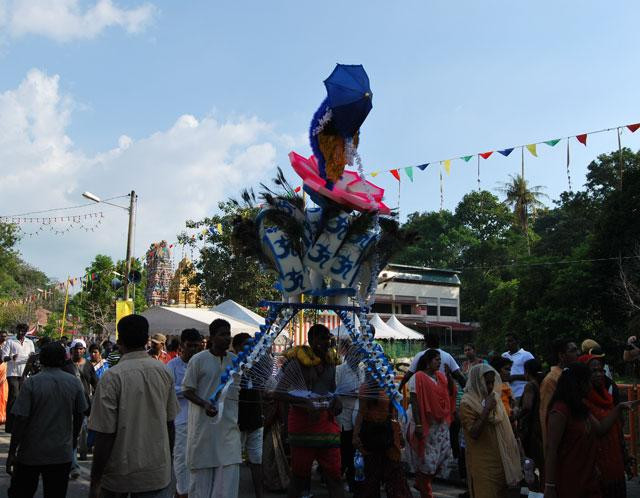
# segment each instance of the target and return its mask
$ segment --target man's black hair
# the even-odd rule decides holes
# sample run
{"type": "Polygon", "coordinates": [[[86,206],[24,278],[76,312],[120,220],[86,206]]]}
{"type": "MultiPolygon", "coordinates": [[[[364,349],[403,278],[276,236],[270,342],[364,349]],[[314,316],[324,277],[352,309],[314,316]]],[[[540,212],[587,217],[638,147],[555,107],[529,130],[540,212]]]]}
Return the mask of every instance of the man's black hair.
{"type": "Polygon", "coordinates": [[[188,328],[181,331],[180,342],[184,343],[190,341],[196,342],[200,342],[202,337],[200,333],[197,329],[192,328],[188,328]]]}
{"type": "Polygon", "coordinates": [[[506,338],[510,338],[514,339],[519,345],[519,340],[518,336],[514,333],[512,332],[508,332],[510,333],[505,334],[505,340],[506,338]]]}
{"type": "Polygon", "coordinates": [[[427,347],[428,348],[435,349],[439,347],[439,339],[438,334],[434,332],[429,332],[425,337],[425,343],[427,347]]]}
{"type": "Polygon", "coordinates": [[[440,355],[439,349],[431,349],[427,350],[420,358],[417,365],[416,370],[420,371],[424,370],[433,359],[440,355]]]}
{"type": "Polygon", "coordinates": [[[149,324],[146,318],[140,315],[131,314],[124,317],[118,322],[117,329],[119,342],[129,349],[135,349],[144,347],[148,341],[149,324]]]}
{"type": "Polygon", "coordinates": [[[227,327],[230,329],[231,327],[229,322],[223,319],[218,318],[212,321],[209,326],[209,333],[210,337],[212,337],[216,335],[221,328],[227,327]]]}
{"type": "Polygon", "coordinates": [[[465,343],[463,347],[465,348],[468,347],[474,350],[475,352],[476,348],[475,345],[472,343],[465,343]]]}
{"type": "Polygon", "coordinates": [[[573,363],[564,369],[558,381],[555,392],[550,402],[549,407],[551,408],[556,401],[562,401],[568,406],[572,416],[583,420],[588,418],[589,414],[588,408],[583,401],[583,393],[580,385],[590,382],[591,374],[591,370],[585,363],[573,363]]]}
{"type": "Polygon", "coordinates": [[[559,361],[559,355],[566,353],[569,345],[574,342],[574,339],[563,338],[561,339],[557,339],[553,344],[553,358],[555,362],[559,361]]]}
{"type": "Polygon", "coordinates": [[[321,324],[315,324],[310,327],[310,328],[307,335],[308,337],[308,341],[310,341],[318,335],[325,334],[330,335],[330,333],[329,329],[325,326],[321,324]]]}
{"type": "Polygon", "coordinates": [[[513,362],[507,358],[500,356],[498,356],[491,360],[490,365],[493,368],[499,373],[502,368],[507,365],[511,365],[513,362]]]}
{"type": "Polygon", "coordinates": [[[95,343],[93,343],[88,347],[88,351],[91,352],[96,350],[100,351],[99,345],[95,343]]]}
{"type": "Polygon", "coordinates": [[[53,342],[44,345],[40,350],[39,355],[39,361],[42,366],[57,368],[62,367],[66,360],[66,352],[64,346],[57,342],[53,342]]]}
{"type": "Polygon", "coordinates": [[[179,349],[180,341],[181,340],[176,337],[171,337],[167,342],[166,348],[167,352],[173,352],[178,350],[179,349]]]}
{"type": "Polygon", "coordinates": [[[235,349],[239,348],[245,341],[251,338],[250,334],[246,333],[240,333],[233,337],[232,342],[232,348],[235,349]]]}
{"type": "Polygon", "coordinates": [[[544,377],[544,374],[542,370],[542,363],[537,359],[533,358],[528,360],[524,363],[524,367],[525,373],[534,378],[540,383],[541,383],[544,377]]]}
{"type": "Polygon", "coordinates": [[[16,329],[16,333],[18,333],[22,332],[26,334],[28,332],[29,328],[27,324],[25,323],[18,323],[15,328],[16,329]]]}

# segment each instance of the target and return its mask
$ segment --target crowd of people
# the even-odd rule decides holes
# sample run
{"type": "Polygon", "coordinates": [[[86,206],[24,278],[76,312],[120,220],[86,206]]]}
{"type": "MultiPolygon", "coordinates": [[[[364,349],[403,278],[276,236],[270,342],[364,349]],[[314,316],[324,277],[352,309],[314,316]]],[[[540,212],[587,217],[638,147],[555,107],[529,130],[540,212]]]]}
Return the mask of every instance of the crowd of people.
{"type": "MultiPolygon", "coordinates": [[[[319,473],[331,496],[379,497],[383,487],[388,497],[412,497],[411,484],[424,498],[433,496],[432,481],[458,471],[473,498],[517,497],[523,486],[548,498],[626,498],[626,477],[635,463],[626,450],[621,413],[635,404],[622,398],[598,343],[588,338],[579,347],[571,340],[555,341],[553,364],[545,374],[542,360],[521,347],[515,334],[506,335],[504,353],[481,358],[473,344],[465,344],[462,366],[438,344],[437,336],[426,336],[426,349],[415,356],[399,385],[406,393],[406,417],[373,380],[372,374],[350,350],[348,341],[335,341],[327,328],[316,323],[308,332],[308,345],[294,347],[277,356],[269,353],[230,386],[223,403],[212,404],[211,397],[239,352],[247,349],[249,334],[232,335],[231,324],[218,318],[210,324],[208,338],[195,329],[185,329],[175,341],[162,334],[149,335],[149,325],[142,315],[129,315],[118,322],[117,350],[111,343],[88,344],[82,339],[40,340],[37,349],[27,336],[27,325],[17,325],[14,338],[0,330],[0,418],[11,438],[6,471],[11,474],[10,497],[32,497],[42,477],[44,497],[65,497],[69,480],[79,477],[80,462],[92,451],[90,497],[130,497],[231,498],[238,496],[241,463],[248,463],[255,496],[261,498],[265,491],[287,492],[290,497],[309,496],[312,472],[319,473]],[[307,388],[303,396],[291,384],[293,378],[307,388]]],[[[640,358],[640,349],[632,336],[624,353],[627,362],[640,358]]]]}

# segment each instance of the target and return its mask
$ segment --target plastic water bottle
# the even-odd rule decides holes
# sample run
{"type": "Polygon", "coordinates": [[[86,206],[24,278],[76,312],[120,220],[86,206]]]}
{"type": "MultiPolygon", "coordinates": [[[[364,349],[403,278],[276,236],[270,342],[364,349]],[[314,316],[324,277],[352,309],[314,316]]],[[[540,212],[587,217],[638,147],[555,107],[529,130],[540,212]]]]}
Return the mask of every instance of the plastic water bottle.
{"type": "Polygon", "coordinates": [[[535,482],[535,466],[533,461],[529,458],[525,458],[523,468],[525,481],[530,485],[535,482]]]}
{"type": "Polygon", "coordinates": [[[356,449],[354,456],[354,466],[355,474],[354,479],[356,482],[360,482],[364,481],[365,477],[364,468],[364,458],[360,451],[356,449]]]}

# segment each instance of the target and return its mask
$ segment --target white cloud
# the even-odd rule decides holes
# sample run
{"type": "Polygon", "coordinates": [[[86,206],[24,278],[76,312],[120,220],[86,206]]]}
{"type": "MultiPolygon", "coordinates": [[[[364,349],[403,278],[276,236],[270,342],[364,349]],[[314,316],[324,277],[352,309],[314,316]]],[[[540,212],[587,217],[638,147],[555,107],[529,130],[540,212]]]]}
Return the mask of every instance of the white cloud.
{"type": "Polygon", "coordinates": [[[11,36],[16,37],[32,34],[48,37],[61,42],[65,42],[77,39],[89,39],[94,38],[106,29],[112,27],[119,27],[130,33],[138,33],[145,29],[152,20],[157,10],[152,4],[145,3],[137,7],[128,9],[119,7],[111,0],[99,0],[88,7],[82,7],[80,0],[4,0],[0,0],[0,29],[4,26],[11,36]]]}
{"type": "MultiPolygon", "coordinates": [[[[60,94],[57,76],[49,76],[34,68],[17,88],[0,93],[0,215],[82,203],[81,192],[90,190],[104,198],[136,190],[139,200],[136,240],[136,252],[140,257],[152,241],[163,239],[175,240],[176,234],[183,229],[185,219],[197,219],[216,212],[218,202],[272,175],[277,156],[284,157],[290,137],[276,134],[271,125],[255,117],[238,117],[228,121],[219,121],[211,116],[200,118],[190,115],[180,116],[167,128],[138,140],[122,134],[114,148],[90,157],[75,145],[66,131],[72,116],[73,100],[60,94]]],[[[126,213],[104,205],[96,205],[82,210],[104,210],[107,217],[97,232],[73,232],[63,238],[47,234],[23,240],[20,248],[26,259],[54,276],[63,277],[69,272],[79,273],[99,251],[120,259],[124,251],[126,213]]]]}

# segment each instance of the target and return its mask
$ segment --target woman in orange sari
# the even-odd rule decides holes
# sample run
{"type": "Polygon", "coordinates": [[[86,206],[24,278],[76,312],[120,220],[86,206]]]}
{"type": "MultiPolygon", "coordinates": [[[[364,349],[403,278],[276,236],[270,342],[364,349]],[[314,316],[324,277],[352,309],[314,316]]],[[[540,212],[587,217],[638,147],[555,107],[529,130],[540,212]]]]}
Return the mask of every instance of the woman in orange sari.
{"type": "MultiPolygon", "coordinates": [[[[599,480],[603,496],[607,498],[627,498],[625,468],[627,459],[621,420],[617,419],[607,433],[600,437],[597,442],[599,452],[597,465],[600,473],[599,480]]],[[[593,416],[600,421],[606,418],[615,408],[613,398],[606,388],[603,361],[601,356],[590,354],[584,354],[577,359],[581,362],[587,364],[591,372],[591,389],[583,401],[593,416]]]]}
{"type": "MultiPolygon", "coordinates": [[[[0,357],[0,424],[4,424],[6,421],[6,412],[8,396],[7,367],[7,363],[2,361],[0,357]]],[[[0,331],[0,347],[4,346],[7,336],[7,331],[0,331]]]]}
{"type": "Polygon", "coordinates": [[[429,498],[433,497],[431,481],[438,472],[446,469],[452,458],[449,431],[449,426],[452,420],[451,401],[447,378],[439,370],[441,359],[438,349],[430,349],[420,359],[416,373],[409,382],[411,411],[407,432],[407,438],[410,447],[408,455],[416,473],[416,487],[420,492],[421,498],[429,498]]]}

